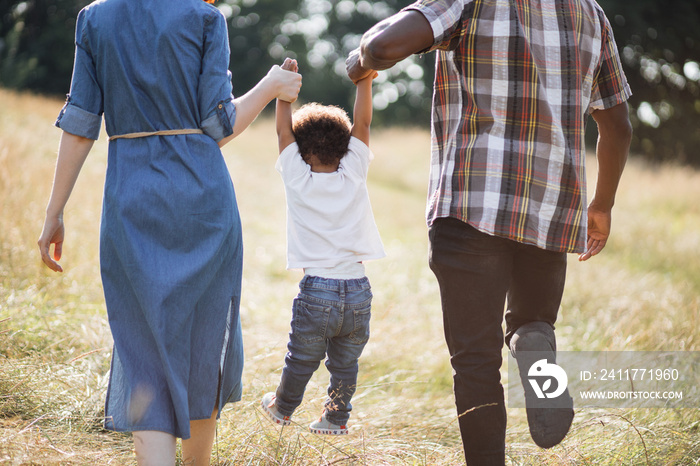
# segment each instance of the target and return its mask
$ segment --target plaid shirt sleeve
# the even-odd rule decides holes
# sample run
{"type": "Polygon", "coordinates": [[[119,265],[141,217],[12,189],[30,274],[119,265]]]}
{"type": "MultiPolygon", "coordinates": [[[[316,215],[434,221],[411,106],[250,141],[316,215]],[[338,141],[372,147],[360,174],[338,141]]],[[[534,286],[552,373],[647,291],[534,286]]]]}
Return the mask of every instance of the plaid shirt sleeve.
{"type": "Polygon", "coordinates": [[[607,109],[627,101],[632,94],[621,65],[618,49],[614,38],[611,26],[606,16],[602,10],[598,8],[598,14],[602,29],[600,61],[597,68],[592,88],[589,111],[607,109]]]}
{"type": "Polygon", "coordinates": [[[435,50],[453,50],[458,47],[461,38],[462,30],[462,19],[465,8],[475,0],[419,0],[403,9],[405,10],[414,10],[423,14],[428,21],[433,31],[434,43],[432,47],[422,52],[425,53],[435,50]]]}

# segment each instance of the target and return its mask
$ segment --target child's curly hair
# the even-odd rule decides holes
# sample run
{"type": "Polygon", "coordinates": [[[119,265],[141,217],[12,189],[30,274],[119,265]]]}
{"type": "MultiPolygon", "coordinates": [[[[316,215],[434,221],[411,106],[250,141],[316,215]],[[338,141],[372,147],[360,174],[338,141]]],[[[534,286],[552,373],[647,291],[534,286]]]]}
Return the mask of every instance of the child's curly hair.
{"type": "Polygon", "coordinates": [[[318,158],[319,162],[325,165],[337,163],[347,152],[351,134],[351,122],[345,110],[336,106],[328,106],[315,103],[307,103],[294,112],[292,128],[293,133],[303,159],[308,162],[308,157],[314,155],[318,158]]]}

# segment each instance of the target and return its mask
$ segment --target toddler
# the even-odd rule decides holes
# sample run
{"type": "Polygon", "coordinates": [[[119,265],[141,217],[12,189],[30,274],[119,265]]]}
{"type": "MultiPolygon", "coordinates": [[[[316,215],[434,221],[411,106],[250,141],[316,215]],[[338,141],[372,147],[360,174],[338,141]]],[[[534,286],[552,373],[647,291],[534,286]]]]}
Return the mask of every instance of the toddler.
{"type": "MultiPolygon", "coordinates": [[[[372,212],[366,184],[368,166],[373,157],[368,146],[372,113],[372,80],[377,76],[376,72],[358,83],[352,126],[345,111],[337,107],[313,103],[304,105],[292,115],[290,103],[277,99],[276,122],[280,154],[276,167],[283,179],[287,202],[287,269],[303,269],[305,274],[299,285],[300,291],[293,303],[291,328],[287,352],[280,382],[276,392],[267,393],[262,400],[262,406],[275,423],[288,425],[293,412],[301,403],[307,383],[323,359],[330,373],[328,395],[321,417],[310,425],[312,433],[336,435],[348,433],[347,424],[351,409],[351,399],[356,389],[359,358],[368,339],[372,295],[369,281],[365,274],[363,261],[380,258],[385,255],[372,212]]],[[[297,64],[293,62],[284,68],[297,72],[297,64]]]]}

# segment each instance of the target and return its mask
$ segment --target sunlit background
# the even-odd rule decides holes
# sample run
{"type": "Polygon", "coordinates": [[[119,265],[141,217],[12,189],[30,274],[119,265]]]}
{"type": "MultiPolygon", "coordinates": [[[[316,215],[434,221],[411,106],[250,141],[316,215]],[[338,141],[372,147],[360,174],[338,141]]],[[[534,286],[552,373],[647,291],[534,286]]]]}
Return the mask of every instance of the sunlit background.
{"type": "MultiPolygon", "coordinates": [[[[653,0],[599,0],[613,27],[625,70],[634,94],[630,101],[632,122],[635,130],[632,153],[654,161],[674,161],[700,166],[700,27],[700,0],[672,0],[664,2],[653,0]]],[[[350,51],[358,46],[362,33],[380,20],[407,6],[411,2],[394,0],[377,1],[327,0],[225,0],[215,4],[228,20],[231,52],[230,68],[234,77],[234,93],[239,95],[250,89],[271,66],[289,56],[297,59],[304,77],[304,86],[300,99],[338,105],[351,109],[354,88],[345,75],[345,59],[350,51]]],[[[69,87],[74,47],[73,36],[77,11],[89,2],[83,0],[30,0],[20,2],[0,1],[0,86],[57,95],[65,94],[69,87]]],[[[429,122],[434,62],[433,54],[413,57],[380,74],[374,89],[375,125],[425,126],[429,122]]],[[[595,141],[594,125],[589,125],[589,144],[595,141]]]]}
{"type": "MultiPolygon", "coordinates": [[[[261,118],[223,151],[237,190],[245,245],[242,311],[246,357],[243,401],[225,408],[219,428],[216,447],[218,464],[359,464],[464,465],[452,391],[452,372],[444,342],[437,283],[427,265],[427,239],[424,213],[430,148],[429,121],[434,55],[415,56],[381,75],[374,87],[373,160],[369,181],[373,209],[388,255],[367,265],[375,294],[371,338],[362,358],[357,402],[348,438],[328,441],[305,432],[326,395],[327,373],[321,369],[312,381],[292,428],[280,432],[258,408],[261,395],[277,384],[287,339],[289,307],[300,277],[285,270],[284,189],[273,164],[277,153],[273,119],[261,118]]],[[[33,0],[18,2],[0,0],[0,447],[0,464],[134,464],[130,438],[101,431],[111,341],[99,276],[98,243],[102,184],[109,145],[103,135],[87,160],[66,211],[67,234],[63,260],[66,272],[56,276],[41,265],[36,245],[49,193],[60,131],[52,126],[70,84],[75,18],[85,0],[33,0]]],[[[700,206],[700,172],[684,165],[700,166],[700,0],[600,0],[610,19],[634,96],[630,101],[634,129],[633,156],[627,166],[616,201],[612,236],[603,254],[586,263],[569,260],[566,291],[557,328],[559,343],[567,350],[698,351],[700,344],[700,206]]],[[[351,107],[355,89],[344,73],[344,60],[367,28],[409,3],[396,1],[239,0],[216,3],[228,20],[235,94],[241,95],[285,55],[297,58],[304,77],[301,99],[351,107]]],[[[696,465],[700,464],[699,409],[578,410],[571,433],[561,445],[545,451],[531,443],[524,410],[509,407],[507,439],[509,464],[651,464],[696,465]]],[[[591,157],[588,184],[594,184],[596,169],[591,157]]],[[[589,122],[589,142],[593,144],[595,125],[589,122]]]]}

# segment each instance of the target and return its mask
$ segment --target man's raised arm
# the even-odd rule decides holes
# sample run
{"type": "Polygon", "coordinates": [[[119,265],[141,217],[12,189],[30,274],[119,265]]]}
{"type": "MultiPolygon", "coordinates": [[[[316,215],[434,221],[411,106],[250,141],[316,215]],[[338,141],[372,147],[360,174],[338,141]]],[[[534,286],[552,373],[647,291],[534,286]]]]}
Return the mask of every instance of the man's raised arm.
{"type": "Polygon", "coordinates": [[[418,11],[409,10],[400,12],[378,23],[364,34],[359,48],[351,52],[346,62],[346,69],[349,77],[355,83],[368,76],[374,70],[384,70],[412,55],[430,48],[433,44],[433,34],[432,29],[426,18],[418,11]]]}

